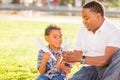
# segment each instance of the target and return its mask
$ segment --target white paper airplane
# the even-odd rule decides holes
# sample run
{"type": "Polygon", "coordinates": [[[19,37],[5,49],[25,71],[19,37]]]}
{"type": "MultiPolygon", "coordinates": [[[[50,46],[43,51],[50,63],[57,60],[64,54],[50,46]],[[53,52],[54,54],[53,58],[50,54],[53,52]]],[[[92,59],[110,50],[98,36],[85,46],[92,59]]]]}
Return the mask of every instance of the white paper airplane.
{"type": "MultiPolygon", "coordinates": [[[[39,39],[36,39],[36,45],[45,52],[49,52],[51,54],[51,58],[53,58],[56,62],[56,59],[52,53],[50,51],[47,46],[45,46],[43,42],[39,39]]],[[[69,48],[71,44],[70,40],[67,40],[65,43],[64,47],[63,45],[63,51],[68,51],[69,48]]],[[[62,55],[61,58],[62,60],[62,55]]],[[[61,61],[61,60],[60,59],[60,61],[61,61]]]]}

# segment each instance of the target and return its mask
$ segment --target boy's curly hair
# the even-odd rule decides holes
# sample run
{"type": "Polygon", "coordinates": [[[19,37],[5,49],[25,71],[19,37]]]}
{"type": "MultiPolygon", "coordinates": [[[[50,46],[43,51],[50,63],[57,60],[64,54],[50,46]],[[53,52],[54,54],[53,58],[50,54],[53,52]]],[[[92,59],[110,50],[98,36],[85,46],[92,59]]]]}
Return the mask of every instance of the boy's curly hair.
{"type": "Polygon", "coordinates": [[[45,30],[44,36],[45,35],[49,35],[52,30],[60,30],[62,29],[58,26],[54,24],[51,24],[48,26],[47,27],[45,30]]]}

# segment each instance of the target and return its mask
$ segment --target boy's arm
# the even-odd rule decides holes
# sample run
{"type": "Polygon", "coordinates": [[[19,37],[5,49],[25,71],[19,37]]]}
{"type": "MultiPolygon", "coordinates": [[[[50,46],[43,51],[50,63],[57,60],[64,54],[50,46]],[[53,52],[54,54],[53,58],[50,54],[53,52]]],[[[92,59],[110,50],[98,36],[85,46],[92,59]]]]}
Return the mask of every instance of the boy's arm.
{"type": "Polygon", "coordinates": [[[40,74],[44,74],[46,71],[46,64],[50,57],[50,53],[44,53],[43,58],[41,64],[39,68],[39,72],[40,74]]]}
{"type": "Polygon", "coordinates": [[[40,74],[44,74],[46,70],[46,63],[43,59],[41,65],[39,68],[39,72],[40,74]]]}

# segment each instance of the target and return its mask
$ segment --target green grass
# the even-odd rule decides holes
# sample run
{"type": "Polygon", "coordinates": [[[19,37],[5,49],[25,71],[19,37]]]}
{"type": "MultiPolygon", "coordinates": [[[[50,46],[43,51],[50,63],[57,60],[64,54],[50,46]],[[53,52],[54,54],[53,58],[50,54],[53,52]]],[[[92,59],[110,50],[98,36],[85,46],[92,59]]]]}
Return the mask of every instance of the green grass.
{"type": "MultiPolygon", "coordinates": [[[[35,80],[35,79],[38,75],[39,74],[37,70],[36,71],[37,61],[37,57],[39,48],[35,45],[35,39],[40,38],[45,42],[44,37],[43,35],[45,27],[49,25],[50,23],[43,22],[25,21],[0,21],[0,80],[35,80]]],[[[63,31],[63,43],[65,42],[68,37],[72,42],[72,44],[70,48],[72,50],[74,46],[75,40],[75,38],[74,38],[77,31],[81,25],[82,24],[58,23],[54,23],[62,27],[63,31]]],[[[75,66],[72,70],[72,72],[68,75],[71,76],[78,68],[79,70],[79,66],[75,66]]],[[[79,65],[78,63],[77,65],[79,65]]]]}

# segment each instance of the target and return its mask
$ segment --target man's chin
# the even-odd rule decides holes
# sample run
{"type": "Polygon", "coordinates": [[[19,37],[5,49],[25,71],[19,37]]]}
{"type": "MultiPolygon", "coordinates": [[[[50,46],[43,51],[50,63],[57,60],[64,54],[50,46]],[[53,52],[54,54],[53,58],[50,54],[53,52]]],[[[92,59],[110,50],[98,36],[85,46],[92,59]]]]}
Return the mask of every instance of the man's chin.
{"type": "Polygon", "coordinates": [[[90,31],[92,30],[86,27],[87,30],[90,31]]]}
{"type": "Polygon", "coordinates": [[[88,31],[90,31],[92,30],[87,28],[88,31]]]}

